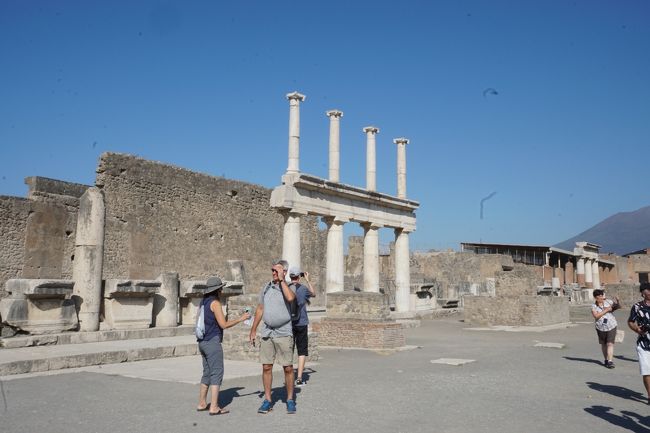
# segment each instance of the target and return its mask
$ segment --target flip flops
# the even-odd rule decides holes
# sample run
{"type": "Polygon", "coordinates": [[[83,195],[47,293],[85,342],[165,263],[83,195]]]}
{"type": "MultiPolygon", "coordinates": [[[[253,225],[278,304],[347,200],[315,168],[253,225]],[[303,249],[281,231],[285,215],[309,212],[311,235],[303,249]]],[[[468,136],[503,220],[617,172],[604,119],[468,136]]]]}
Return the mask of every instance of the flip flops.
{"type": "Polygon", "coordinates": [[[221,408],[216,412],[209,412],[209,414],[210,416],[219,415],[227,414],[231,411],[221,408]]]}

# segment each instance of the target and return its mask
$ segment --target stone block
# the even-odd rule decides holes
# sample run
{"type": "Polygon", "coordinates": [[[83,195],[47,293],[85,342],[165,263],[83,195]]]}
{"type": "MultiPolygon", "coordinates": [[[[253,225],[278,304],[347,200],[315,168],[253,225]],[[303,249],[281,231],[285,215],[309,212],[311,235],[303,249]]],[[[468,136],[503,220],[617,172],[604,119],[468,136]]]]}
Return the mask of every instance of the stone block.
{"type": "Polygon", "coordinates": [[[119,330],[128,329],[148,328],[152,325],[153,315],[153,306],[154,296],[159,290],[161,282],[157,280],[114,280],[106,280],[105,286],[104,303],[105,326],[109,329],[119,330]]]}
{"type": "Polygon", "coordinates": [[[17,279],[9,279],[5,285],[8,296],[0,300],[0,316],[3,323],[20,330],[34,334],[45,334],[77,329],[78,325],[75,304],[71,298],[73,287],[73,282],[69,280],[17,279]]]}
{"type": "Polygon", "coordinates": [[[327,293],[327,317],[333,319],[352,319],[370,321],[383,321],[390,320],[390,310],[387,296],[380,293],[376,293],[349,291],[329,293],[327,293]]]}

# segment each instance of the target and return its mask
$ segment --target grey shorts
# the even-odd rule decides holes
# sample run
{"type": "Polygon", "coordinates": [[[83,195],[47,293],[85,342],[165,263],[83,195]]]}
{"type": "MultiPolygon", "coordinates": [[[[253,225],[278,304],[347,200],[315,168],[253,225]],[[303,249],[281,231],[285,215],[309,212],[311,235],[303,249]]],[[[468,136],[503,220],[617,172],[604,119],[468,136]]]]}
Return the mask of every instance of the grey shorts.
{"type": "Polygon", "coordinates": [[[260,362],[263,364],[273,364],[276,362],[282,366],[286,366],[293,365],[294,340],[292,336],[286,336],[284,337],[265,337],[261,338],[260,351],[260,362]]]}
{"type": "Polygon", "coordinates": [[[596,330],[598,336],[599,344],[614,343],[615,343],[615,339],[617,331],[616,327],[611,330],[607,331],[604,331],[596,330]]]}

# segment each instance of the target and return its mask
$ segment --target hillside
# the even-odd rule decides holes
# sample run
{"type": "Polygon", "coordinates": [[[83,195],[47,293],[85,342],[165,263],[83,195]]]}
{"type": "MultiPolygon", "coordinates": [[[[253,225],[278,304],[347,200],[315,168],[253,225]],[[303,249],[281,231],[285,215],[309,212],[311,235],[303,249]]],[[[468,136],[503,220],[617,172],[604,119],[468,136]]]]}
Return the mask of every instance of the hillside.
{"type": "Polygon", "coordinates": [[[601,245],[601,253],[605,253],[612,252],[619,255],[650,247],[650,205],[631,212],[622,212],[609,217],[578,235],[559,243],[553,246],[572,251],[577,241],[586,241],[601,245]]]}

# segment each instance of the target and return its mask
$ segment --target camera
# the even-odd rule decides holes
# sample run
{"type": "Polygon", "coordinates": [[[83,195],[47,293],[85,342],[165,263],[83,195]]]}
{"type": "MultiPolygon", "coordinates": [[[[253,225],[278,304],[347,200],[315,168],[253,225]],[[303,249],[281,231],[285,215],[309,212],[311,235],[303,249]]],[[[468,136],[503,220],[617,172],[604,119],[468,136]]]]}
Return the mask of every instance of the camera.
{"type": "Polygon", "coordinates": [[[301,278],[303,278],[305,274],[303,273],[305,272],[301,272],[300,275],[301,278]]]}

